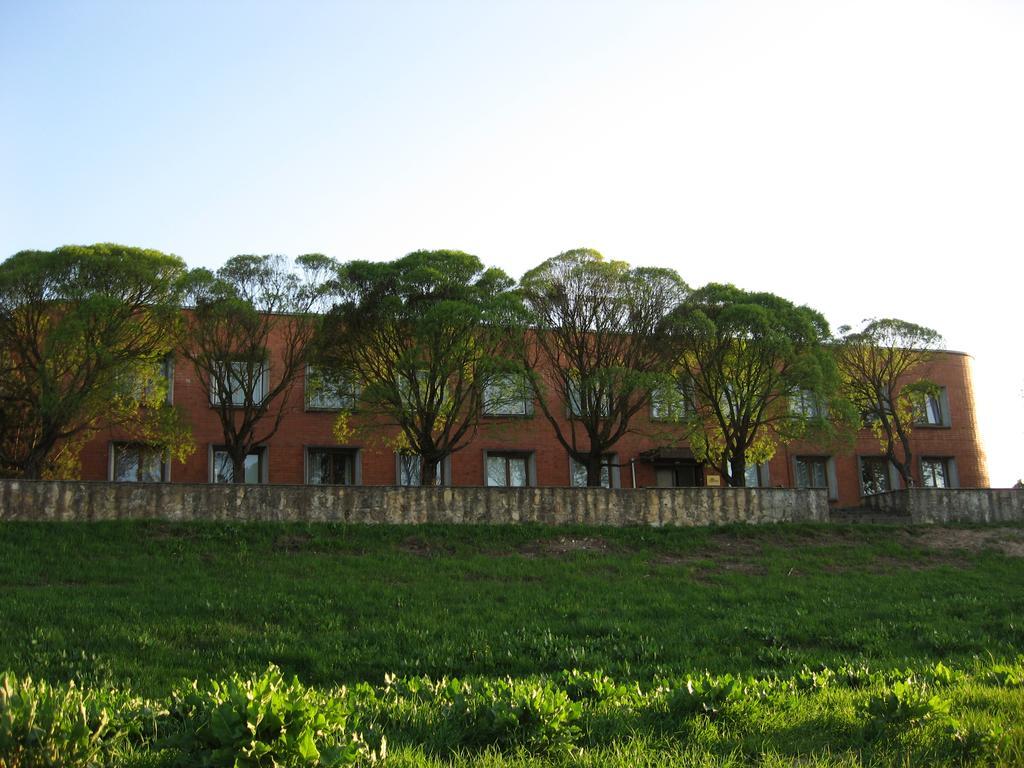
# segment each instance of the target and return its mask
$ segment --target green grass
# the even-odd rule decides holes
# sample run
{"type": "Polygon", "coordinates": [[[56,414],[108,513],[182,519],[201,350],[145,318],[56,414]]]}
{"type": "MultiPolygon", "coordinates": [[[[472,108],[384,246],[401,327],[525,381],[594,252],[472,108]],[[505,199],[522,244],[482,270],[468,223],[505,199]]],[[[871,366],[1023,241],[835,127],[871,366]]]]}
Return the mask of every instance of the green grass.
{"type": "MultiPolygon", "coordinates": [[[[901,676],[922,674],[940,661],[967,674],[945,694],[961,724],[1006,728],[1010,758],[981,750],[981,761],[1011,763],[1022,754],[1021,688],[993,685],[987,676],[994,664],[1017,664],[1024,647],[1024,562],[996,550],[1002,539],[1024,540],[1024,528],[891,528],[787,526],[668,530],[518,527],[368,527],[284,525],[170,524],[154,523],[0,524],[0,668],[58,683],[71,680],[90,688],[115,687],[148,698],[166,697],[181,680],[255,673],[272,663],[319,690],[368,682],[381,698],[386,675],[529,680],[562,680],[563,670],[598,671],[654,697],[655,679],[678,680],[703,672],[795,681],[804,667],[859,665],[890,675],[878,690],[901,676]]],[[[400,765],[700,765],[789,764],[797,753],[815,765],[907,764],[906,755],[950,765],[963,761],[946,726],[924,724],[905,743],[891,733],[865,743],[855,711],[866,692],[841,686],[772,698],[740,723],[696,718],[657,719],[657,699],[588,708],[572,751],[545,755],[478,745],[449,751],[427,749],[414,721],[398,723],[389,709],[361,703],[393,744],[391,762],[400,765]]]]}

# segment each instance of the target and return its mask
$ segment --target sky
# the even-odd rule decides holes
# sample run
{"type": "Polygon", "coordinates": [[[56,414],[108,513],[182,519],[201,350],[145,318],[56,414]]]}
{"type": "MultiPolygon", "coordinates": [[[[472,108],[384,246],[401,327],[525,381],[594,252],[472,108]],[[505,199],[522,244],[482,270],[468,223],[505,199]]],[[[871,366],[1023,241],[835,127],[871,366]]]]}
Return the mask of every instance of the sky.
{"type": "Polygon", "coordinates": [[[632,264],[674,267],[692,287],[715,281],[778,294],[820,310],[835,327],[874,317],[897,317],[940,330],[947,347],[973,355],[977,411],[993,486],[1008,486],[1024,475],[1024,357],[1020,351],[1024,207],[1024,3],[975,1],[731,2],[584,1],[392,2],[0,1],[0,257],[70,243],[115,242],[175,252],[191,266],[216,267],[238,253],[325,253],[338,259],[390,260],[420,248],[460,248],[516,276],[561,251],[585,246],[632,264]]]}

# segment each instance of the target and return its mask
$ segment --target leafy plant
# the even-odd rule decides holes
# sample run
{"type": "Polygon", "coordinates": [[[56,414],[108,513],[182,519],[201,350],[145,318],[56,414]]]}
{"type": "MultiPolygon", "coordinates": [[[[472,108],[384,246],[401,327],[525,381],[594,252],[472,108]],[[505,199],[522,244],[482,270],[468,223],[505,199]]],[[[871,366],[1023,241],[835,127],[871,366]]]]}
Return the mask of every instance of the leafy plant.
{"type": "Polygon", "coordinates": [[[864,733],[869,738],[878,737],[889,729],[910,727],[927,720],[948,724],[954,723],[950,713],[950,702],[936,695],[931,695],[928,689],[909,679],[903,682],[894,683],[891,687],[869,697],[858,710],[858,715],[864,719],[864,733]]]}
{"type": "Polygon", "coordinates": [[[354,732],[356,721],[346,706],[344,696],[323,697],[303,687],[296,678],[287,683],[277,667],[271,664],[263,674],[245,679],[235,674],[225,682],[214,681],[202,686],[194,682],[172,694],[170,713],[179,726],[178,735],[168,742],[180,750],[183,765],[247,767],[278,766],[321,766],[331,768],[375,761],[379,755],[370,750],[360,735],[354,732]]]}
{"type": "Polygon", "coordinates": [[[687,678],[686,685],[669,689],[666,698],[669,716],[675,719],[697,715],[704,715],[713,721],[726,714],[737,714],[749,704],[760,699],[763,691],[755,680],[738,677],[730,674],[715,676],[706,673],[699,678],[687,678]]]}
{"type": "Polygon", "coordinates": [[[571,700],[567,694],[549,681],[515,681],[506,679],[494,681],[486,680],[471,683],[461,683],[456,680],[450,681],[445,695],[447,730],[459,739],[452,747],[471,747],[494,746],[500,749],[521,748],[534,753],[544,753],[562,751],[572,746],[579,734],[578,722],[582,714],[582,704],[571,700]]]}
{"type": "Polygon", "coordinates": [[[1016,665],[996,664],[991,667],[988,672],[988,677],[989,681],[996,685],[1004,687],[1011,687],[1024,686],[1024,665],[1016,665]]]}
{"type": "Polygon", "coordinates": [[[6,673],[0,680],[0,765],[4,768],[82,767],[102,765],[104,747],[120,739],[122,735],[111,727],[111,713],[95,694],[84,693],[72,683],[65,687],[53,686],[43,681],[33,681],[29,676],[21,679],[6,673]]]}

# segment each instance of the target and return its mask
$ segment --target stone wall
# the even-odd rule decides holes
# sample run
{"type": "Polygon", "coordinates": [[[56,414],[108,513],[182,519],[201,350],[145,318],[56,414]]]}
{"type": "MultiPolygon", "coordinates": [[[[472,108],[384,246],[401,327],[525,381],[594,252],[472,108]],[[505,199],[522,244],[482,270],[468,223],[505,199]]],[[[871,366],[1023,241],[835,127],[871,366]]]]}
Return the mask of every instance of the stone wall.
{"type": "Polygon", "coordinates": [[[677,526],[828,520],[828,502],[824,490],[700,488],[618,490],[553,487],[529,488],[453,487],[449,488],[341,487],[283,485],[241,486],[198,484],[143,484],[91,482],[0,480],[0,520],[85,521],[124,519],[288,521],[332,521],[352,523],[476,523],[499,524],[517,523],[677,526]]]}
{"type": "Polygon", "coordinates": [[[1024,489],[952,489],[912,488],[870,496],[863,499],[864,506],[883,513],[908,515],[913,523],[980,522],[1024,522],[1024,489]]]}

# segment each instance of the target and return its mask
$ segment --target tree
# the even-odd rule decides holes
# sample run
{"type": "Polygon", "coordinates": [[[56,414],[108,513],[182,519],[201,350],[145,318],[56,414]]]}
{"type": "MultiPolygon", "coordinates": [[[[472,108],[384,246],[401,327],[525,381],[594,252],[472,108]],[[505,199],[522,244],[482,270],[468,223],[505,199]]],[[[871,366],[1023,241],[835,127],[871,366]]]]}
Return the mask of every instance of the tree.
{"type": "Polygon", "coordinates": [[[179,258],[156,251],[110,244],[64,246],[52,251],[21,251],[0,264],[0,475],[30,478],[74,476],[80,447],[101,429],[118,426],[129,430],[135,437],[183,458],[191,451],[191,436],[181,417],[166,403],[167,383],[158,375],[162,359],[170,352],[179,315],[179,295],[176,284],[186,267],[179,258]]]}
{"type": "Polygon", "coordinates": [[[709,284],[694,292],[680,308],[676,318],[685,329],[678,359],[688,381],[685,390],[688,401],[691,445],[697,458],[711,462],[731,486],[743,487],[747,463],[769,460],[779,444],[816,430],[827,430],[826,408],[835,416],[845,412],[840,403],[831,400],[839,382],[834,363],[825,343],[830,335],[824,316],[805,306],[798,306],[770,293],[749,293],[731,285],[709,284]]]}
{"type": "Polygon", "coordinates": [[[524,362],[541,409],[569,456],[587,468],[587,486],[600,486],[603,457],[630,430],[632,418],[649,404],[651,392],[664,386],[671,377],[673,327],[670,314],[687,295],[688,287],[673,270],[647,267],[632,268],[622,261],[607,261],[594,249],[576,249],[554,256],[525,274],[519,285],[533,331],[524,349],[524,362]],[[565,420],[562,405],[568,406],[569,420],[565,420]]]}
{"type": "MultiPolygon", "coordinates": [[[[500,270],[484,268],[478,258],[458,250],[417,251],[389,263],[354,261],[341,265],[335,285],[335,303],[328,314],[317,361],[331,372],[335,380],[351,379],[359,382],[359,406],[380,423],[399,428],[394,447],[401,453],[419,457],[420,483],[432,485],[440,462],[472,440],[479,424],[485,381],[495,373],[512,370],[506,353],[509,324],[521,322],[521,312],[511,290],[512,280],[500,270]]],[[[352,429],[348,411],[342,411],[336,432],[342,434],[352,429]]]]}
{"type": "Polygon", "coordinates": [[[244,483],[246,457],[276,433],[290,406],[293,385],[303,372],[319,326],[324,284],[335,264],[320,253],[297,257],[294,271],[286,258],[276,255],[239,255],[228,260],[215,274],[205,269],[191,270],[185,281],[185,294],[190,308],[185,314],[182,354],[190,361],[221,423],[226,464],[218,469],[226,478],[229,463],[231,482],[244,483]]]}
{"type": "Polygon", "coordinates": [[[845,395],[877,437],[886,457],[896,469],[907,487],[913,486],[910,434],[917,415],[929,396],[938,396],[938,387],[920,374],[942,342],[942,337],[935,330],[897,319],[868,319],[861,330],[855,332],[848,326],[841,327],[835,344],[836,356],[842,376],[845,395]]]}

